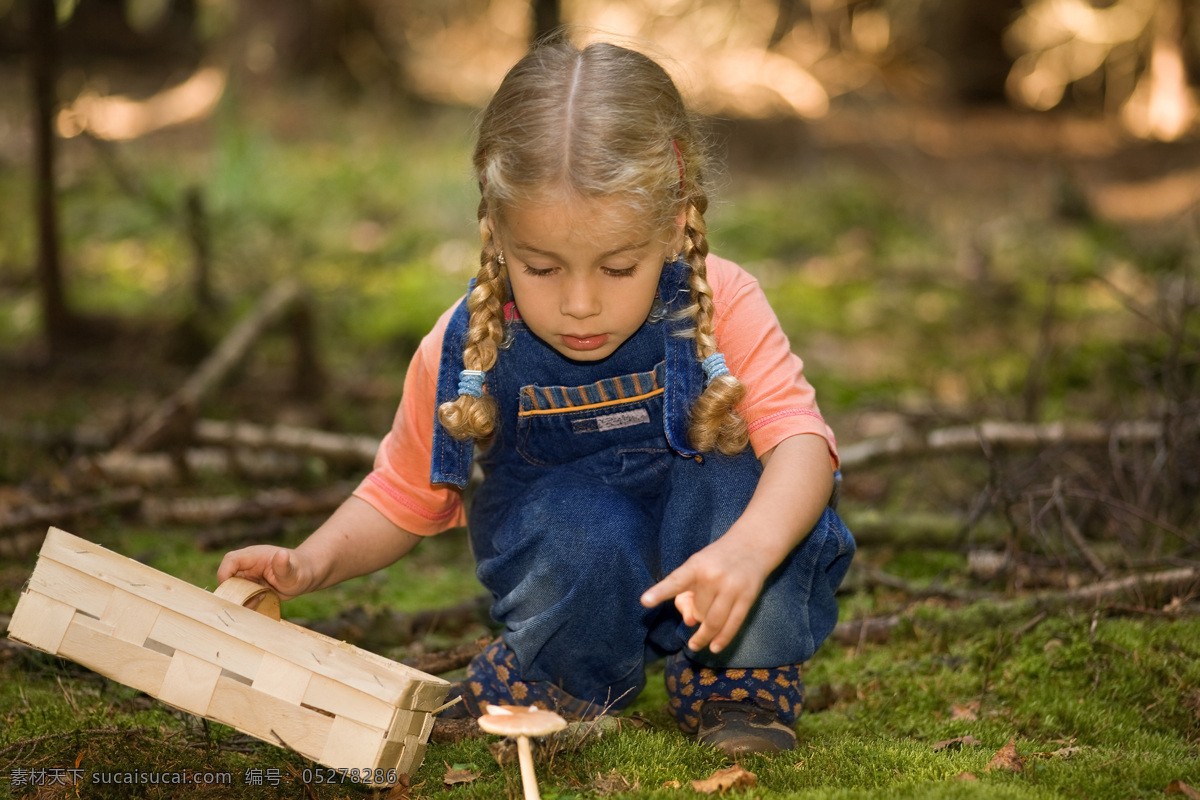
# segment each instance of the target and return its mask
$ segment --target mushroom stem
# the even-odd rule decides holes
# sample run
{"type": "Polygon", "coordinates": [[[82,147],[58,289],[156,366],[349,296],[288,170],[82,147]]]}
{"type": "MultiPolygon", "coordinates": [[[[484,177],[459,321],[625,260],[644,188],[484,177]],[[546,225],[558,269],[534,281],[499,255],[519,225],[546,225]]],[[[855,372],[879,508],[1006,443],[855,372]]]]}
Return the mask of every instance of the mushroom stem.
{"type": "Polygon", "coordinates": [[[540,800],[530,742],[528,736],[517,736],[516,741],[525,800],[540,800]]]}

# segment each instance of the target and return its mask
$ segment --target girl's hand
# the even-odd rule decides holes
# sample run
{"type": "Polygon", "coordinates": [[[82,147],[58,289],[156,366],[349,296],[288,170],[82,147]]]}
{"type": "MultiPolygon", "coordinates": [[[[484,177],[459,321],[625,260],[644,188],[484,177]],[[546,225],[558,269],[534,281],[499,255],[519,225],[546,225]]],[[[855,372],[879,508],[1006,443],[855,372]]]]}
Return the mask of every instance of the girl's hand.
{"type": "Polygon", "coordinates": [[[281,600],[288,600],[317,588],[318,581],[303,555],[295,550],[269,545],[256,545],[227,553],[219,566],[217,576],[219,583],[231,577],[241,577],[270,587],[279,595],[281,600]]]}
{"type": "Polygon", "coordinates": [[[693,653],[707,647],[715,654],[732,642],[771,572],[796,548],[821,517],[833,487],[834,477],[826,440],[818,434],[804,434],[787,438],[760,456],[764,470],[747,508],[725,534],[699,551],[642,595],[641,603],[650,608],[672,598],[688,626],[700,624],[686,645],[693,653]]]}
{"type": "Polygon", "coordinates": [[[695,653],[707,646],[712,653],[718,653],[733,640],[762,589],[764,581],[772,568],[751,550],[734,545],[738,537],[727,534],[698,552],[642,595],[641,603],[650,608],[672,598],[687,625],[699,625],[686,646],[695,653]]]}

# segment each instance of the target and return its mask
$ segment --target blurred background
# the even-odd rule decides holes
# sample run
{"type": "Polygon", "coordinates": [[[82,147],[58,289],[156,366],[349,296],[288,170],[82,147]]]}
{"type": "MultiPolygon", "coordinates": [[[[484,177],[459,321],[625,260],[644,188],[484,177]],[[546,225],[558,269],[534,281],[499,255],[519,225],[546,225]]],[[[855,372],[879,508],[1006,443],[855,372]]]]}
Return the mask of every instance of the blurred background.
{"type": "MultiPolygon", "coordinates": [[[[708,223],[713,251],[743,264],[762,283],[839,439],[844,477],[841,510],[861,547],[840,596],[842,622],[814,664],[802,736],[842,743],[826,767],[782,764],[762,785],[841,791],[931,779],[930,798],[974,758],[964,750],[950,761],[928,743],[973,731],[994,750],[1016,732],[1023,746],[1092,754],[1040,762],[1027,781],[1045,796],[1123,797],[1194,777],[1200,703],[1195,636],[1200,550],[1200,3],[1181,0],[0,0],[0,629],[4,628],[51,524],[211,590],[222,554],[250,542],[299,543],[361,481],[396,410],[409,357],[440,313],[459,298],[478,263],[477,196],[469,165],[474,118],[506,70],[543,33],[567,24],[578,38],[617,38],[662,60],[705,121],[716,164],[708,223]]],[[[297,773],[285,751],[261,747],[0,637],[0,756],[35,764],[162,768],[264,765],[297,773]]],[[[392,569],[288,602],[287,618],[451,679],[495,632],[463,529],[432,537],[392,569]]],[[[491,763],[480,742],[433,751],[413,784],[442,789],[442,766],[491,763]]],[[[644,786],[661,786],[662,740],[629,735],[656,763],[638,773],[627,756],[583,762],[581,781],[617,763],[644,786]]],[[[670,729],[661,680],[653,680],[636,708],[670,729]]],[[[509,796],[496,774],[481,796],[509,796]]]]}
{"type": "Polygon", "coordinates": [[[145,503],[219,494],[260,501],[255,524],[220,515],[195,524],[245,537],[305,529],[370,466],[370,449],[391,423],[409,356],[438,315],[460,295],[479,258],[469,154],[474,116],[508,68],[538,36],[567,24],[579,39],[616,38],[660,58],[705,120],[718,163],[709,222],[714,251],[744,264],[763,284],[846,451],[846,498],[864,536],[942,530],[964,575],[969,551],[999,549],[979,574],[1015,587],[1196,556],[1194,492],[1200,489],[1197,282],[1200,181],[1200,5],[1179,0],[157,0],[0,0],[0,510],[36,544],[30,507],[107,509],[117,523],[182,520],[145,503]],[[255,444],[212,426],[228,422],[342,436],[340,457],[307,445],[255,444]],[[255,491],[333,486],[333,499],[315,509],[270,506],[255,491]],[[220,468],[197,453],[223,447],[220,468]]]}

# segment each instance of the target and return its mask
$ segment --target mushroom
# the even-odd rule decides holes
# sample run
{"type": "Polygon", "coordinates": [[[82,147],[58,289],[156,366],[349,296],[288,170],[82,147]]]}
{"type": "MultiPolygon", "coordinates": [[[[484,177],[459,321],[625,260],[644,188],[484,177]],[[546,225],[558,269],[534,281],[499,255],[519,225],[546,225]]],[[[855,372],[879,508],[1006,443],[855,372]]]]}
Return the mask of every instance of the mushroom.
{"type": "Polygon", "coordinates": [[[567,724],[564,718],[553,712],[540,709],[536,705],[527,707],[515,706],[503,706],[484,703],[485,714],[477,719],[479,727],[489,733],[515,737],[516,741],[525,800],[540,800],[529,738],[547,735],[563,729],[567,724]]]}

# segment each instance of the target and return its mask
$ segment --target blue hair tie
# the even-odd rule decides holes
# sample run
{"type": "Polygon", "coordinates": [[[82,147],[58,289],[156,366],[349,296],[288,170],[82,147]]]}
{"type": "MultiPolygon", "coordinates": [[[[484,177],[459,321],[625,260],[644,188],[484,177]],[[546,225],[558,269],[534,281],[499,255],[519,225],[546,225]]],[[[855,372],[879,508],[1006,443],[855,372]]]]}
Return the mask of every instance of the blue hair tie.
{"type": "Polygon", "coordinates": [[[726,364],[723,354],[716,352],[702,360],[702,366],[706,375],[707,381],[709,384],[716,378],[731,374],[726,364]]]}
{"type": "Polygon", "coordinates": [[[458,391],[459,395],[467,395],[478,398],[482,397],[485,372],[477,370],[469,370],[465,369],[460,372],[459,378],[458,391]]]}

